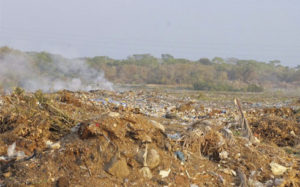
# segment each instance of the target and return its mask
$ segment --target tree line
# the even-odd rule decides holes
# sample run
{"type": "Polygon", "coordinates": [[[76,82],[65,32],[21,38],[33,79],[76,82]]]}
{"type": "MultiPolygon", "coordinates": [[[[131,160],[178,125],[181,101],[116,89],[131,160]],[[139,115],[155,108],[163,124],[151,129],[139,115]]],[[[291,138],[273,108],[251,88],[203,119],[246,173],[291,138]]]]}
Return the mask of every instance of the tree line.
{"type": "MultiPolygon", "coordinates": [[[[195,61],[181,58],[175,58],[169,54],[163,54],[158,58],[148,54],[140,54],[132,55],[125,59],[120,60],[111,58],[106,56],[86,57],[74,59],[68,59],[61,56],[52,54],[45,52],[23,52],[6,47],[0,48],[0,62],[3,63],[6,55],[11,54],[26,57],[25,63],[29,63],[34,67],[32,71],[37,71],[42,74],[53,74],[57,76],[76,76],[77,71],[72,75],[63,75],[56,71],[56,67],[52,64],[56,61],[64,62],[66,66],[70,66],[73,60],[82,60],[92,69],[100,72],[104,71],[106,79],[114,83],[125,84],[159,84],[185,86],[192,89],[201,90],[228,91],[245,91],[258,92],[262,91],[266,88],[277,88],[300,87],[300,66],[293,68],[282,65],[277,59],[269,62],[261,62],[254,60],[246,60],[234,58],[229,58],[225,59],[220,57],[216,57],[212,59],[204,58],[195,61]]],[[[9,78],[0,76],[0,86],[10,81],[14,82],[18,85],[18,80],[14,80],[14,76],[9,78]]]]}

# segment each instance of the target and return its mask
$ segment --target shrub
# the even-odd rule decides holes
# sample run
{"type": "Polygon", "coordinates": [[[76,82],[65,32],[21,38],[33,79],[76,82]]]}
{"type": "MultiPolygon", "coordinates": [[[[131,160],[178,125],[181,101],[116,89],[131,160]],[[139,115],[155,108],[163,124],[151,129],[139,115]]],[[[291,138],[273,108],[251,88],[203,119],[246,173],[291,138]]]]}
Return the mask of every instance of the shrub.
{"type": "Polygon", "coordinates": [[[204,81],[199,81],[193,84],[193,88],[196,90],[200,90],[213,91],[239,91],[239,89],[235,88],[232,86],[224,82],[220,82],[204,81]]]}
{"type": "Polygon", "coordinates": [[[264,88],[255,84],[250,84],[251,85],[248,85],[246,90],[248,91],[246,92],[263,92],[264,90],[264,88]]]}

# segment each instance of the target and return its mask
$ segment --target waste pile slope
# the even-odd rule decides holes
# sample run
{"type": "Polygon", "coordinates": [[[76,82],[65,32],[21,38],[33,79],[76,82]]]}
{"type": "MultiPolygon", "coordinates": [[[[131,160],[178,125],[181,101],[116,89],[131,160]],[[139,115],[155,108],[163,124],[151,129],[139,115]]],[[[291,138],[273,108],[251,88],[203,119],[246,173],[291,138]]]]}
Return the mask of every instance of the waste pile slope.
{"type": "Polygon", "coordinates": [[[0,104],[0,185],[14,186],[21,185],[50,186],[181,186],[300,186],[299,156],[299,144],[300,128],[296,110],[292,108],[246,108],[245,115],[241,115],[239,110],[234,105],[209,107],[201,101],[185,97],[171,95],[161,92],[133,91],[120,92],[104,91],[77,92],[63,91],[47,94],[38,91],[34,93],[27,93],[20,89],[16,89],[11,95],[1,96],[0,104]],[[244,136],[243,120],[247,121],[254,137],[253,140],[244,136]]]}

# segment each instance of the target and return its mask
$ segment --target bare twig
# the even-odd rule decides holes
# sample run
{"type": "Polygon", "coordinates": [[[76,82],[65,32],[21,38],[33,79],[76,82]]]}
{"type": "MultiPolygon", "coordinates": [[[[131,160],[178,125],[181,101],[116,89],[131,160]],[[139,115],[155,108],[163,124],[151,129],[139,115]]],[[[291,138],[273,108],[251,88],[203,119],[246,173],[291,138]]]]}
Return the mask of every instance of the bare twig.
{"type": "Polygon", "coordinates": [[[244,132],[243,136],[247,138],[248,139],[250,139],[248,140],[252,142],[254,141],[254,137],[252,133],[251,129],[246,118],[242,109],[242,107],[239,100],[237,99],[234,100],[234,101],[238,108],[238,109],[240,112],[242,118],[241,123],[241,127],[244,132]]]}
{"type": "Polygon", "coordinates": [[[147,167],[147,160],[148,148],[148,144],[146,144],[145,147],[145,152],[143,156],[144,161],[143,162],[143,166],[146,167],[147,167]]]}
{"type": "Polygon", "coordinates": [[[92,175],[92,174],[87,164],[85,163],[87,162],[84,162],[86,168],[87,168],[90,178],[92,175]]]}

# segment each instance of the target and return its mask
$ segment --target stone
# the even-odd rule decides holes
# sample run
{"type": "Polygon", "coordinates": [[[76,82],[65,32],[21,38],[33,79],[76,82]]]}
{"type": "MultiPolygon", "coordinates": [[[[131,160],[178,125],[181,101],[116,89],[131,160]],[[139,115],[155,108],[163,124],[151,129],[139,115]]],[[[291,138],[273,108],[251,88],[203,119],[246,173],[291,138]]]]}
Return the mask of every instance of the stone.
{"type": "Polygon", "coordinates": [[[185,186],[190,183],[189,182],[189,181],[187,177],[182,175],[176,175],[175,178],[175,182],[176,186],[185,186]]]}
{"type": "Polygon", "coordinates": [[[54,143],[49,140],[46,142],[46,146],[49,148],[54,149],[59,149],[61,147],[60,142],[58,142],[54,143]]]}
{"type": "Polygon", "coordinates": [[[220,159],[222,159],[223,160],[228,158],[228,152],[227,151],[223,151],[220,153],[219,154],[220,159]]]}
{"type": "Polygon", "coordinates": [[[226,174],[234,176],[236,176],[236,172],[235,171],[231,169],[226,168],[221,170],[222,171],[226,174]]]}
{"type": "Polygon", "coordinates": [[[11,172],[7,172],[2,175],[6,178],[7,178],[11,177],[12,173],[11,172]]]}
{"type": "Polygon", "coordinates": [[[140,172],[145,178],[150,179],[153,177],[153,176],[150,169],[148,167],[144,167],[139,170],[140,172]]]}
{"type": "Polygon", "coordinates": [[[170,119],[176,119],[179,117],[174,113],[167,112],[165,115],[165,118],[170,119]]]}
{"type": "Polygon", "coordinates": [[[248,181],[249,186],[260,187],[264,187],[264,184],[256,180],[254,180],[250,178],[248,181]]]}
{"type": "Polygon", "coordinates": [[[69,187],[69,180],[65,177],[60,177],[57,181],[56,186],[59,187],[69,187]]]}
{"type": "Polygon", "coordinates": [[[7,154],[8,157],[12,157],[16,155],[15,154],[16,143],[15,142],[9,146],[8,145],[7,154]]]}
{"type": "Polygon", "coordinates": [[[152,120],[151,121],[153,126],[159,129],[163,132],[165,132],[165,127],[163,125],[156,121],[152,120]]]}
{"type": "Polygon", "coordinates": [[[285,173],[287,169],[287,168],[277,163],[273,162],[271,163],[270,164],[271,170],[273,174],[279,176],[277,175],[281,175],[285,173]]]}
{"type": "Polygon", "coordinates": [[[168,151],[172,151],[172,147],[170,143],[168,142],[166,142],[165,145],[165,149],[168,151]]]}
{"type": "Polygon", "coordinates": [[[157,167],[160,163],[160,156],[158,152],[154,149],[151,149],[146,152],[146,150],[141,151],[137,154],[136,158],[137,162],[139,162],[141,165],[149,167],[151,169],[153,169],[157,167]],[[146,158],[146,162],[145,160],[146,158]]]}
{"type": "Polygon", "coordinates": [[[52,150],[53,149],[59,149],[61,147],[60,142],[57,142],[51,145],[52,150]]]}
{"type": "Polygon", "coordinates": [[[89,138],[93,136],[93,134],[88,127],[89,127],[89,124],[87,123],[81,123],[79,127],[77,132],[79,136],[81,139],[85,139],[89,138]]]}
{"type": "Polygon", "coordinates": [[[105,169],[106,171],[112,175],[120,178],[124,178],[128,176],[130,173],[129,169],[126,162],[125,158],[117,159],[115,157],[111,159],[109,163],[106,164],[105,169]]]}
{"type": "Polygon", "coordinates": [[[108,116],[115,118],[120,116],[120,114],[116,112],[109,112],[108,116]]]}
{"type": "Polygon", "coordinates": [[[269,180],[265,182],[264,185],[264,186],[269,187],[273,187],[274,185],[274,184],[273,180],[269,180]]]}
{"type": "Polygon", "coordinates": [[[278,178],[277,177],[274,181],[274,185],[277,186],[279,186],[284,183],[284,179],[278,178]]]}
{"type": "Polygon", "coordinates": [[[168,177],[171,170],[170,168],[167,170],[160,170],[159,174],[161,177],[162,178],[168,177]]]}
{"type": "Polygon", "coordinates": [[[15,157],[17,161],[18,160],[22,159],[26,156],[25,153],[22,151],[16,151],[16,142],[14,142],[14,143],[9,146],[8,145],[7,152],[7,156],[8,158],[12,158],[15,157]]]}
{"type": "Polygon", "coordinates": [[[152,141],[151,137],[147,135],[144,135],[137,138],[142,140],[142,143],[151,143],[152,141]]]}
{"type": "Polygon", "coordinates": [[[297,137],[297,136],[294,131],[291,131],[290,134],[295,137],[297,137]]]}
{"type": "Polygon", "coordinates": [[[151,169],[155,168],[159,165],[160,161],[160,156],[156,150],[154,149],[152,149],[148,152],[147,157],[147,161],[146,159],[147,166],[151,169]]]}
{"type": "Polygon", "coordinates": [[[206,133],[211,131],[213,129],[209,126],[205,126],[205,128],[204,128],[206,133]]]}
{"type": "Polygon", "coordinates": [[[234,157],[235,160],[238,160],[241,156],[240,152],[239,154],[238,152],[234,157]]]}

